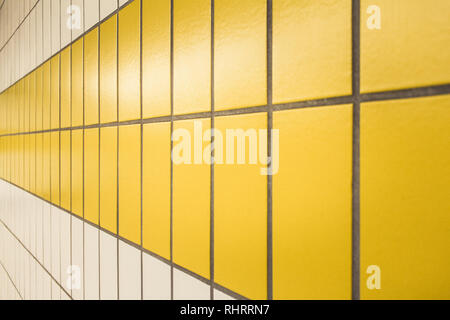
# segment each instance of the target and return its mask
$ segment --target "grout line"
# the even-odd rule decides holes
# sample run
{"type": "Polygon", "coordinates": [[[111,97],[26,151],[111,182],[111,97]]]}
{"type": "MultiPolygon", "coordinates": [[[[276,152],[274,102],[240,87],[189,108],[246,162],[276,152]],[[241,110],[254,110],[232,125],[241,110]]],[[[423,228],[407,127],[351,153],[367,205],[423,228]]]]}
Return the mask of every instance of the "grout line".
{"type": "MultiPolygon", "coordinates": [[[[98,193],[98,225],[101,226],[101,183],[100,185],[101,176],[100,172],[101,168],[101,130],[99,127],[98,132],[98,193]]],[[[98,84],[98,122],[101,123],[101,98],[100,100],[101,92],[101,84],[100,77],[101,73],[100,60],[101,27],[101,23],[98,27],[98,41],[97,46],[98,66],[98,72],[97,76],[98,84]]],[[[98,300],[102,299],[101,298],[101,245],[100,232],[98,232],[98,294],[98,300]]],[[[99,1],[98,17],[100,22],[101,12],[101,1],[99,1]]]]}
{"type": "MultiPolygon", "coordinates": [[[[120,245],[119,240],[119,186],[119,127],[117,127],[116,132],[117,139],[116,144],[117,157],[116,160],[117,164],[116,181],[116,219],[117,219],[116,223],[117,241],[116,245],[117,273],[117,300],[121,299],[120,298],[120,277],[119,250],[120,245]]],[[[117,112],[116,116],[117,118],[117,122],[119,122],[119,60],[119,13],[118,11],[116,17],[117,21],[116,26],[116,68],[116,97],[117,99],[116,104],[117,112]]],[[[120,5],[119,0],[117,0],[117,6],[119,11],[120,5]]]]}
{"type": "MultiPolygon", "coordinates": [[[[170,12],[170,110],[170,147],[171,153],[173,148],[172,134],[173,136],[174,118],[174,0],[169,0],[171,1],[170,12]]],[[[169,157],[170,165],[170,266],[171,300],[174,300],[174,287],[173,252],[173,164],[170,153],[169,157]]]]}
{"type": "MultiPolygon", "coordinates": [[[[43,133],[61,130],[60,131],[109,127],[125,126],[129,125],[166,122],[182,120],[210,118],[213,112],[199,112],[195,113],[167,116],[150,117],[150,118],[112,122],[61,128],[59,129],[48,129],[30,132],[23,132],[11,133],[0,135],[0,137],[43,133]]],[[[432,86],[381,92],[374,93],[360,94],[360,102],[372,102],[377,101],[416,98],[444,95],[450,94],[450,84],[443,84],[445,85],[432,86]]],[[[296,109],[318,107],[336,106],[346,104],[351,104],[355,101],[353,96],[337,97],[313,100],[308,100],[289,103],[275,104],[271,107],[274,112],[296,109]]],[[[269,111],[270,105],[264,105],[262,106],[238,108],[234,109],[214,112],[214,117],[219,117],[232,115],[249,114],[269,111]]]]}
{"type": "Polygon", "coordinates": [[[143,53],[143,43],[142,45],[143,33],[142,29],[143,21],[143,1],[141,0],[139,6],[140,4],[140,22],[139,26],[140,34],[140,81],[140,128],[140,248],[141,246],[140,255],[140,269],[141,267],[140,280],[141,290],[140,292],[141,296],[141,300],[143,300],[144,293],[143,286],[144,286],[143,281],[143,243],[143,121],[142,123],[143,115],[143,53]]]}
{"type": "Polygon", "coordinates": [[[0,219],[0,222],[10,234],[14,237],[30,256],[34,258],[34,259],[41,267],[60,288],[72,299],[72,298],[60,283],[56,281],[56,280],[51,273],[45,267],[31,252],[22,242],[10,228],[4,223],[2,219],[0,219]]]}
{"type": "Polygon", "coordinates": [[[353,130],[352,135],[353,145],[352,168],[352,300],[360,300],[360,0],[352,0],[352,86],[352,90],[354,102],[353,107],[353,130]]]}
{"type": "MultiPolygon", "coordinates": [[[[61,239],[61,219],[59,216],[59,278],[61,283],[62,281],[62,271],[61,273],[62,266],[61,259],[62,261],[61,239]]],[[[61,128],[61,54],[59,54],[59,90],[59,128],[61,128]]],[[[58,173],[59,179],[59,203],[61,206],[61,130],[59,133],[59,175],[58,173]]],[[[61,2],[59,10],[60,14],[59,21],[59,35],[60,47],[61,45],[61,33],[62,35],[61,28],[61,2]]],[[[60,294],[60,300],[61,298],[61,292],[60,294]]]]}
{"type": "Polygon", "coordinates": [[[215,1],[211,0],[211,64],[210,68],[211,76],[210,88],[211,108],[211,121],[210,125],[212,134],[211,135],[211,153],[210,176],[210,300],[214,300],[215,260],[215,255],[214,246],[215,242],[214,223],[214,180],[215,174],[214,157],[215,153],[214,146],[215,110],[215,73],[214,71],[215,59],[215,1]]]}
{"type": "MultiPolygon", "coordinates": [[[[82,52],[82,83],[83,81],[82,88],[82,95],[83,117],[83,128],[86,122],[85,97],[85,42],[85,37],[86,31],[82,36],[83,41],[82,52]]],[[[85,181],[84,177],[85,167],[85,128],[82,131],[82,144],[83,148],[82,155],[82,211],[83,221],[85,221],[85,181]]],[[[81,225],[83,226],[82,252],[83,252],[82,257],[83,261],[82,264],[83,286],[83,300],[85,300],[85,222],[81,225]]],[[[83,28],[85,28],[85,0],[83,0],[83,28]]]]}
{"type": "Polygon", "coordinates": [[[0,264],[4,270],[8,278],[13,286],[17,292],[17,293],[22,300],[24,300],[24,299],[21,294],[16,285],[12,279],[9,273],[1,261],[0,260],[0,264]]]}
{"type": "MultiPolygon", "coordinates": [[[[72,114],[72,84],[73,86],[72,79],[73,76],[72,71],[72,44],[70,44],[69,57],[70,55],[70,76],[69,80],[70,84],[69,96],[70,120],[70,125],[72,128],[72,123],[73,119],[72,114]]],[[[69,204],[71,213],[73,211],[72,204],[73,199],[72,198],[72,177],[73,179],[72,172],[72,141],[73,131],[74,130],[70,129],[70,204],[69,204]]],[[[73,254],[72,249],[73,244],[72,243],[72,215],[70,215],[70,269],[72,273],[72,267],[73,263],[72,254],[73,254]]],[[[73,28],[72,30],[72,23],[71,25],[70,34],[70,38],[72,42],[73,28]]],[[[71,285],[70,293],[72,297],[73,292],[71,285]]],[[[70,4],[72,7],[72,0],[70,0],[70,4]]]]}
{"type": "Polygon", "coordinates": [[[273,194],[272,183],[273,178],[272,175],[272,129],[273,125],[272,106],[272,51],[273,47],[272,38],[273,26],[272,6],[273,8],[272,0],[267,0],[267,77],[267,102],[268,106],[267,117],[267,154],[268,158],[267,179],[267,300],[273,300],[273,241],[272,237],[273,233],[273,225],[272,198],[273,194]]]}

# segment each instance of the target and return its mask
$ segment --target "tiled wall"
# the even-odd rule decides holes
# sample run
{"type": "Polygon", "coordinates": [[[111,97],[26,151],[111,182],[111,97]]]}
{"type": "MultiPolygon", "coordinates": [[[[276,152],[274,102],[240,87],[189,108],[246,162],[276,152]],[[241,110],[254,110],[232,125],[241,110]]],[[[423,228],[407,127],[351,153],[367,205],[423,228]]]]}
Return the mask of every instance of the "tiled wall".
{"type": "MultiPolygon", "coordinates": [[[[365,299],[450,298],[450,203],[447,198],[450,188],[450,26],[448,19],[450,1],[436,0],[431,4],[421,0],[170,0],[98,1],[69,0],[5,1],[0,10],[0,201],[0,298],[51,299],[365,299]],[[231,164],[177,164],[171,161],[172,133],[180,128],[194,136],[198,123],[205,129],[269,129],[259,150],[265,157],[278,158],[280,168],[272,175],[261,174],[261,163],[231,164]],[[381,288],[368,288],[371,266],[380,267],[381,288]],[[75,267],[73,280],[79,279],[79,288],[67,287],[68,267],[75,267]],[[81,28],[67,28],[67,20],[77,16],[81,28]],[[266,138],[276,134],[271,129],[279,130],[279,144],[266,138]],[[69,5],[75,5],[72,17],[66,12],[69,5]]],[[[209,138],[202,143],[208,152],[209,138]]],[[[215,149],[215,155],[228,151],[215,149]]]]}

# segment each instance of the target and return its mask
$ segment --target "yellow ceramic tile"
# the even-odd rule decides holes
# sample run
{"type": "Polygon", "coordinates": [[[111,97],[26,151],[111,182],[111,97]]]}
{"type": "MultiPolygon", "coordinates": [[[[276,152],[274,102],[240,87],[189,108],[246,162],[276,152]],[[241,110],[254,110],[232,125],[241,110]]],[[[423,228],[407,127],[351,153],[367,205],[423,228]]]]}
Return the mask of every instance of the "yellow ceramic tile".
{"type": "Polygon", "coordinates": [[[30,160],[29,153],[30,135],[26,134],[28,135],[24,135],[24,189],[28,191],[29,191],[29,187],[30,183],[29,178],[30,160]]]}
{"type": "Polygon", "coordinates": [[[352,66],[351,17],[351,1],[328,1],[325,5],[322,1],[310,0],[273,0],[273,103],[280,103],[352,94],[352,87],[351,70],[352,66]]]}
{"type": "Polygon", "coordinates": [[[119,121],[136,119],[140,118],[140,0],[135,0],[119,12],[119,102],[119,121]]]}
{"type": "Polygon", "coordinates": [[[29,92],[29,76],[26,76],[24,79],[24,132],[29,132],[30,124],[30,118],[29,99],[30,99],[29,92]]]}
{"type": "Polygon", "coordinates": [[[214,50],[215,110],[221,110],[239,107],[262,105],[267,104],[267,95],[266,90],[267,86],[266,31],[267,27],[266,18],[266,0],[219,0],[214,2],[214,50]]]}
{"type": "Polygon", "coordinates": [[[43,130],[47,130],[50,129],[51,121],[51,71],[50,60],[43,64],[43,83],[42,87],[43,103],[42,107],[43,121],[43,130]]]}
{"type": "Polygon", "coordinates": [[[84,46],[84,107],[85,125],[91,125],[99,122],[98,95],[99,94],[98,87],[99,82],[98,75],[99,68],[98,63],[98,28],[96,28],[85,35],[84,46]]]}
{"type": "Polygon", "coordinates": [[[133,125],[131,126],[123,126],[119,127],[119,211],[119,235],[137,244],[141,244],[141,130],[140,125],[133,125]]]}
{"type": "Polygon", "coordinates": [[[42,92],[43,86],[43,68],[42,66],[35,70],[36,74],[36,131],[38,131],[42,130],[43,126],[43,91],[42,92]]]}
{"type": "Polygon", "coordinates": [[[36,135],[36,165],[35,169],[36,175],[36,184],[35,189],[36,193],[39,197],[43,197],[43,135],[44,134],[40,133],[36,135]]]}
{"type": "Polygon", "coordinates": [[[435,97],[368,103],[362,105],[361,118],[361,298],[366,299],[450,299],[450,276],[448,272],[450,268],[450,259],[447,253],[450,246],[450,203],[447,198],[450,187],[450,143],[450,95],[435,97]],[[376,266],[380,272],[380,289],[374,289],[376,273],[376,266]],[[367,288],[369,283],[372,289],[367,288]]]}
{"type": "Polygon", "coordinates": [[[47,132],[43,134],[43,140],[42,153],[43,167],[42,171],[43,173],[42,177],[43,183],[43,198],[48,201],[51,201],[51,154],[52,156],[51,149],[51,133],[47,132]]]}
{"type": "Polygon", "coordinates": [[[117,121],[117,15],[116,14],[100,25],[100,122],[103,123],[113,122],[117,121]]]}
{"type": "Polygon", "coordinates": [[[400,0],[396,1],[382,0],[362,0],[361,5],[361,92],[368,92],[401,89],[413,87],[443,84],[450,82],[450,28],[448,21],[448,13],[450,9],[450,2],[446,0],[435,0],[432,5],[420,0],[400,0]]]}
{"type": "Polygon", "coordinates": [[[210,278],[210,190],[211,186],[210,175],[210,160],[211,152],[210,143],[211,139],[202,139],[205,132],[210,129],[210,119],[206,120],[195,120],[179,121],[174,123],[173,174],[173,256],[174,262],[206,278],[210,278]],[[203,159],[206,152],[207,161],[203,159]]]}
{"type": "Polygon", "coordinates": [[[72,109],[71,111],[72,115],[72,126],[79,126],[83,125],[84,116],[83,105],[83,39],[85,38],[81,38],[72,44],[72,55],[71,60],[72,66],[71,81],[72,91],[71,95],[72,109]]]}
{"type": "Polygon", "coordinates": [[[23,145],[24,135],[21,135],[17,136],[17,152],[16,150],[18,162],[17,163],[17,184],[21,187],[23,188],[24,182],[24,175],[23,177],[24,169],[23,146],[23,145]]]}
{"type": "Polygon", "coordinates": [[[24,82],[25,81],[21,80],[17,83],[17,88],[16,95],[17,93],[16,99],[18,110],[18,128],[17,132],[24,132],[24,94],[23,96],[24,90],[24,82]]]}
{"type": "Polygon", "coordinates": [[[51,129],[59,128],[60,124],[60,84],[59,86],[60,81],[59,77],[60,61],[59,53],[51,59],[51,102],[50,100],[51,108],[51,129]]]}
{"type": "Polygon", "coordinates": [[[351,299],[351,273],[352,177],[352,105],[340,106],[313,108],[277,112],[273,113],[273,128],[279,132],[279,172],[273,171],[273,293],[275,299],[351,299]]]}
{"type": "Polygon", "coordinates": [[[70,210],[71,184],[71,131],[61,131],[60,134],[60,164],[61,168],[60,175],[61,173],[60,182],[60,203],[61,207],[67,210],[70,210]]]}
{"type": "Polygon", "coordinates": [[[166,259],[170,259],[170,163],[171,159],[170,142],[170,123],[154,123],[144,125],[143,135],[143,162],[144,166],[143,171],[143,246],[147,249],[158,254],[166,259]]]}
{"type": "Polygon", "coordinates": [[[171,1],[159,0],[157,1],[143,1],[143,20],[142,31],[143,41],[142,45],[143,63],[142,67],[143,75],[143,114],[144,118],[155,116],[159,116],[170,115],[170,27],[171,19],[170,15],[171,7],[171,1]]]}
{"type": "Polygon", "coordinates": [[[174,71],[174,113],[179,114],[199,112],[210,110],[211,55],[211,7],[210,0],[176,0],[174,3],[174,71]]]}
{"type": "Polygon", "coordinates": [[[72,212],[81,217],[83,216],[83,130],[72,130],[71,145],[71,165],[72,169],[71,172],[72,176],[71,183],[71,204],[72,212]]]}
{"type": "Polygon", "coordinates": [[[29,83],[29,108],[30,112],[29,119],[30,117],[29,131],[32,132],[36,131],[36,71],[35,71],[30,74],[29,83]]]}
{"type": "Polygon", "coordinates": [[[84,218],[98,225],[99,215],[99,128],[93,128],[91,129],[86,129],[84,133],[84,218]]]}
{"type": "Polygon", "coordinates": [[[70,74],[71,66],[71,47],[69,46],[61,52],[61,127],[66,128],[71,126],[71,109],[70,105],[71,101],[71,72],[70,74]]]}
{"type": "Polygon", "coordinates": [[[20,178],[19,174],[20,168],[19,170],[20,165],[19,148],[19,137],[21,136],[14,136],[12,141],[13,145],[12,146],[13,150],[12,165],[13,163],[12,170],[13,174],[12,179],[13,183],[17,185],[21,184],[20,183],[20,178]]]}
{"type": "Polygon", "coordinates": [[[34,193],[35,195],[36,191],[36,137],[35,133],[30,135],[29,146],[29,155],[30,161],[29,159],[30,169],[29,168],[30,175],[30,192],[34,193]]]}
{"type": "Polygon", "coordinates": [[[100,129],[100,226],[114,233],[117,233],[117,127],[105,127],[100,129]]]}
{"type": "MultiPolygon", "coordinates": [[[[50,161],[51,169],[51,182],[50,180],[51,188],[51,202],[54,204],[59,205],[60,201],[60,164],[59,143],[60,145],[59,136],[59,132],[55,131],[50,133],[51,137],[51,153],[50,157],[51,157],[50,161]]],[[[44,173],[45,175],[45,170],[44,173]]]]}
{"type": "Polygon", "coordinates": [[[267,128],[266,113],[221,117],[215,119],[215,126],[223,137],[222,148],[219,143],[220,139],[216,138],[215,151],[215,171],[214,186],[215,190],[214,199],[214,237],[215,281],[219,284],[251,299],[267,299],[267,176],[261,174],[261,170],[266,168],[267,142],[267,132],[262,132],[258,130],[267,128]],[[244,161],[237,162],[241,157],[245,157],[244,161]],[[264,148],[258,147],[261,141],[264,148]],[[228,129],[229,138],[226,138],[228,129]]]}

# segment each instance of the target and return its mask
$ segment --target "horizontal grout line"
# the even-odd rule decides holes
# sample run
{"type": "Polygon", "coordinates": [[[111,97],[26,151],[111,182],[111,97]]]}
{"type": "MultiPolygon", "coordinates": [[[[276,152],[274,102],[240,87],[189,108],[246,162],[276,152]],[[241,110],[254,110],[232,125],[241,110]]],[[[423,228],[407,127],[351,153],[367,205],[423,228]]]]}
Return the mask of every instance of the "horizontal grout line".
{"type": "MultiPolygon", "coordinates": [[[[196,273],[172,262],[172,263],[167,259],[135,243],[96,224],[76,214],[71,212],[66,209],[54,204],[47,200],[42,198],[39,196],[17,185],[2,178],[0,178],[3,181],[25,192],[50,205],[78,219],[82,222],[84,222],[97,229],[105,232],[111,236],[141,251],[150,255],[155,258],[188,274],[202,282],[210,285],[211,281],[196,273]]],[[[242,300],[250,300],[241,295],[229,289],[227,289],[216,283],[213,283],[214,287],[218,290],[224,293],[242,300]]],[[[33,256],[36,261],[45,269],[39,261],[33,256]]],[[[6,228],[8,228],[1,219],[0,218],[0,222],[4,224],[6,228]]],[[[24,248],[29,252],[29,250],[21,243],[24,248]]],[[[21,241],[16,237],[19,242],[21,241]]],[[[52,278],[54,277],[49,273],[52,278]]]]}
{"type": "Polygon", "coordinates": [[[352,94],[347,96],[343,96],[326,98],[321,99],[309,100],[287,103],[277,104],[273,104],[273,111],[278,111],[295,109],[315,107],[321,107],[339,105],[345,104],[349,104],[353,103],[353,98],[352,94]]]}
{"type": "MultiPolygon", "coordinates": [[[[66,45],[60,48],[60,50],[51,55],[46,59],[32,69],[7,87],[2,91],[0,93],[1,94],[8,90],[8,89],[12,87],[35,71],[49,61],[54,57],[58,55],[63,51],[74,44],[74,43],[82,38],[91,31],[99,26],[114,15],[118,13],[125,8],[135,0],[129,0],[120,7],[116,9],[108,15],[102,19],[99,18],[100,20],[88,29],[83,31],[80,35],[73,39],[66,45]]],[[[3,49],[3,46],[0,50],[0,53],[3,49]]],[[[38,2],[43,0],[39,0],[35,5],[36,6],[38,2]]],[[[14,33],[18,30],[19,26],[14,33]]],[[[4,48],[7,45],[5,44],[4,48]]],[[[84,12],[84,7],[83,10],[84,12]]],[[[32,9],[30,12],[31,13],[32,9]]]]}
{"type": "MultiPolygon", "coordinates": [[[[212,114],[217,117],[265,112],[269,109],[267,104],[262,106],[238,108],[234,109],[211,112],[202,112],[169,116],[161,116],[142,119],[105,123],[100,123],[82,126],[58,128],[29,132],[12,133],[0,135],[0,137],[35,134],[64,131],[110,127],[117,127],[131,125],[168,122],[172,119],[175,121],[210,118],[212,114]]],[[[373,102],[387,100],[394,100],[436,96],[441,95],[450,94],[450,84],[443,84],[445,85],[432,86],[398,90],[373,93],[360,94],[361,102],[373,102]]],[[[352,104],[354,99],[353,96],[342,96],[328,98],[311,100],[307,100],[289,103],[273,104],[273,112],[287,110],[318,107],[337,106],[345,104],[352,104]]]]}
{"type": "Polygon", "coordinates": [[[71,300],[72,298],[71,296],[64,288],[53,276],[45,267],[22,242],[8,226],[4,223],[2,219],[0,219],[0,224],[1,222],[4,226],[11,234],[22,246],[28,253],[28,254],[34,258],[34,259],[42,268],[51,278],[54,282],[58,284],[58,285],[66,294],[71,300]]]}
{"type": "Polygon", "coordinates": [[[439,85],[422,87],[404,89],[388,91],[377,92],[371,93],[364,93],[360,95],[361,99],[361,102],[367,102],[388,100],[392,100],[412,98],[425,97],[441,95],[450,94],[450,84],[439,85]]]}
{"type": "Polygon", "coordinates": [[[9,273],[1,261],[0,260],[0,264],[4,270],[8,278],[17,292],[19,296],[23,301],[24,299],[21,294],[17,287],[16,286],[9,273]]]}

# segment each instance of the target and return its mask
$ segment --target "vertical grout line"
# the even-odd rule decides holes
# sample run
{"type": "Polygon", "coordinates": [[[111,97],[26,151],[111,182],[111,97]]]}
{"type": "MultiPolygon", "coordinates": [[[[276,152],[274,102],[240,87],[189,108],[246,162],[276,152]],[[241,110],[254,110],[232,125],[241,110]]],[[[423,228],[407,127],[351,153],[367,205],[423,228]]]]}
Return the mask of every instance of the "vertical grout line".
{"type": "Polygon", "coordinates": [[[354,102],[353,107],[353,130],[352,134],[353,144],[352,171],[352,300],[360,300],[360,0],[352,0],[352,86],[353,98],[354,102]]]}
{"type": "MultiPolygon", "coordinates": [[[[69,78],[70,86],[69,95],[70,117],[70,173],[70,212],[73,212],[72,203],[72,146],[72,138],[73,128],[72,130],[73,125],[72,120],[73,122],[72,113],[72,48],[73,28],[72,21],[71,19],[70,38],[70,51],[69,55],[70,59],[70,80],[69,78]]],[[[73,263],[72,258],[72,220],[72,216],[70,216],[70,269],[72,273],[72,267],[73,263]]],[[[73,298],[72,281],[71,274],[70,277],[71,281],[70,294],[73,298]]],[[[70,0],[70,4],[72,7],[72,0],[70,0]]]]}
{"type": "MultiPolygon", "coordinates": [[[[50,71],[49,78],[49,87],[50,91],[49,95],[50,101],[49,112],[50,110],[49,119],[50,117],[49,124],[49,128],[52,129],[52,109],[51,105],[52,95],[52,64],[51,57],[48,62],[50,71]]],[[[52,248],[53,250],[52,237],[52,208],[50,203],[49,206],[50,212],[49,220],[50,228],[49,227],[50,233],[49,235],[50,239],[50,265],[49,269],[51,275],[53,271],[52,268],[52,261],[53,255],[52,248]]],[[[49,174],[50,178],[50,202],[51,204],[52,196],[52,178],[51,174],[52,170],[52,135],[53,134],[49,133],[50,150],[49,151],[50,170],[49,174]]],[[[50,27],[49,35],[50,39],[50,57],[52,54],[53,29],[51,13],[52,15],[52,1],[50,1],[50,15],[49,19],[50,27]]],[[[50,281],[50,297],[52,300],[53,292],[53,284],[51,279],[50,281]]]]}
{"type": "MultiPolygon", "coordinates": [[[[59,128],[60,130],[61,128],[61,52],[58,53],[59,57],[59,128]]],[[[60,286],[62,282],[61,263],[62,256],[61,253],[61,215],[59,215],[59,276],[60,286]]],[[[59,204],[61,207],[61,131],[59,130],[59,204]]],[[[61,4],[60,2],[59,19],[59,23],[60,47],[61,49],[61,38],[62,34],[61,25],[61,4]]],[[[60,293],[60,300],[61,298],[61,291],[60,293]]]]}
{"type": "Polygon", "coordinates": [[[214,64],[215,51],[214,50],[215,43],[214,41],[215,25],[215,21],[214,17],[215,13],[215,4],[214,0],[211,0],[211,62],[210,69],[211,75],[210,88],[211,110],[211,153],[210,176],[210,300],[214,300],[214,252],[214,184],[214,154],[215,156],[214,144],[215,108],[214,81],[215,81],[214,64]]]}
{"type": "Polygon", "coordinates": [[[273,223],[272,200],[273,195],[272,172],[272,133],[273,121],[272,114],[273,110],[272,103],[272,53],[273,45],[272,41],[273,21],[272,11],[273,7],[272,0],[267,0],[267,69],[267,102],[268,106],[267,121],[268,130],[267,131],[267,154],[268,158],[267,179],[267,300],[273,300],[273,223]]]}
{"type": "MultiPolygon", "coordinates": [[[[101,227],[101,206],[100,187],[101,189],[100,181],[101,173],[100,175],[101,165],[101,154],[100,150],[101,146],[101,128],[98,128],[98,189],[98,226],[101,227]]],[[[98,29],[98,45],[97,49],[98,61],[98,75],[97,73],[98,81],[98,117],[99,125],[101,122],[101,101],[100,97],[101,91],[100,71],[101,67],[100,66],[101,62],[100,58],[100,54],[101,46],[100,48],[101,36],[101,24],[99,24],[98,29]]],[[[100,229],[98,231],[98,300],[101,300],[101,256],[100,249],[101,251],[100,229]]],[[[99,1],[98,17],[100,22],[101,12],[101,1],[99,1]]]]}
{"type": "Polygon", "coordinates": [[[141,260],[141,293],[141,300],[143,300],[143,120],[142,122],[143,116],[143,82],[143,46],[142,42],[143,38],[143,33],[142,29],[143,21],[143,0],[140,0],[140,21],[139,25],[140,29],[140,121],[140,170],[140,211],[140,238],[141,248],[140,252],[141,260]]]}
{"type": "MultiPolygon", "coordinates": [[[[119,0],[117,0],[117,15],[116,20],[117,18],[116,29],[116,94],[117,122],[119,122],[119,13],[120,5],[119,0]]],[[[116,212],[117,220],[116,222],[117,236],[119,236],[119,128],[117,125],[116,131],[116,135],[117,139],[116,143],[117,159],[116,157],[117,164],[116,171],[117,169],[116,176],[116,206],[117,204],[116,212]]],[[[117,237],[116,260],[117,258],[117,300],[121,299],[120,298],[120,290],[119,284],[120,280],[119,267],[120,267],[119,260],[119,237],[117,237]]]]}
{"type": "Polygon", "coordinates": [[[85,97],[85,80],[84,82],[85,74],[85,33],[84,35],[85,27],[85,0],[83,0],[83,33],[82,40],[83,38],[82,55],[82,95],[83,115],[83,119],[82,142],[82,200],[83,232],[83,237],[82,241],[83,249],[82,247],[83,255],[83,287],[83,300],[85,300],[85,209],[85,203],[84,199],[85,191],[85,181],[84,176],[85,164],[84,162],[85,156],[85,100],[84,95],[85,97]]]}
{"type": "Polygon", "coordinates": [[[174,289],[173,266],[173,163],[171,157],[173,146],[172,136],[173,132],[173,126],[174,104],[174,0],[169,0],[171,1],[170,16],[170,106],[171,110],[170,121],[170,153],[169,157],[170,163],[170,262],[171,296],[171,300],[174,300],[174,289]]]}

